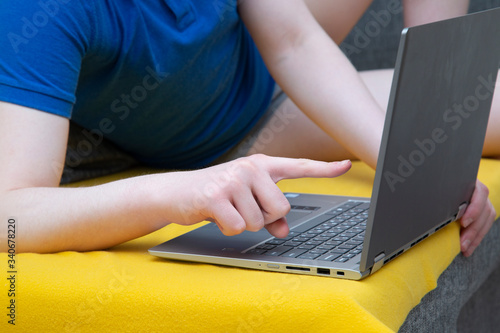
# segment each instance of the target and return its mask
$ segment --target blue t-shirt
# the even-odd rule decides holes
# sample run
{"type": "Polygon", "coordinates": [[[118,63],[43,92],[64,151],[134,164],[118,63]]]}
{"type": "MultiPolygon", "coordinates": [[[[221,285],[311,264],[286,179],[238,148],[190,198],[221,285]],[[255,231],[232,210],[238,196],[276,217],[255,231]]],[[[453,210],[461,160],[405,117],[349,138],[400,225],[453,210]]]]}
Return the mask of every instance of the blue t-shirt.
{"type": "Polygon", "coordinates": [[[102,134],[141,161],[157,166],[179,168],[199,167],[208,164],[244,137],[265,111],[270,101],[274,84],[257,50],[237,13],[237,0],[194,1],[190,0],[0,0],[0,100],[25,106],[66,117],[87,129],[97,138],[102,134]]]}

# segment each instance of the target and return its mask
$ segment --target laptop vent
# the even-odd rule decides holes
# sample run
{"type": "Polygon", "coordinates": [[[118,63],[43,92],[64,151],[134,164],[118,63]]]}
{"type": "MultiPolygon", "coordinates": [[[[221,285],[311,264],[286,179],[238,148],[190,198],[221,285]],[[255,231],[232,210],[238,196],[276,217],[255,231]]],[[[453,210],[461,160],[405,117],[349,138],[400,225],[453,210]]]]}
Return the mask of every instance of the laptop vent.
{"type": "Polygon", "coordinates": [[[397,253],[392,256],[384,261],[384,265],[386,264],[398,256],[404,252],[404,249],[401,250],[397,253]]]}
{"type": "Polygon", "coordinates": [[[420,242],[429,236],[429,234],[425,234],[425,235],[418,239],[414,242],[412,243],[410,247],[412,247],[420,242]]]}

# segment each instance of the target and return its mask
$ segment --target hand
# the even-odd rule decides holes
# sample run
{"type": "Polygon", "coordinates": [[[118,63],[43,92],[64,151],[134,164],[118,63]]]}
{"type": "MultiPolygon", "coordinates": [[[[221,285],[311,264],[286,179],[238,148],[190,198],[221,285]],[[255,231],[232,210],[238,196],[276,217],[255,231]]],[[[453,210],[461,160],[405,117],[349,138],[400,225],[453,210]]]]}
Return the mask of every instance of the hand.
{"type": "Polygon", "coordinates": [[[252,231],[257,231],[265,227],[273,236],[284,237],[290,232],[284,216],[290,211],[290,204],[284,195],[275,184],[280,180],[306,177],[335,177],[343,174],[351,168],[351,161],[335,162],[330,163],[303,159],[296,159],[272,157],[258,154],[201,170],[177,173],[177,177],[170,190],[173,194],[170,207],[177,207],[169,210],[168,215],[170,222],[181,224],[193,224],[207,219],[217,224],[222,233],[228,236],[239,234],[245,230],[252,231]]]}
{"type": "Polygon", "coordinates": [[[489,191],[487,187],[478,180],[470,203],[461,219],[461,224],[462,228],[460,240],[462,253],[467,257],[471,256],[474,251],[490,229],[496,217],[496,213],[494,208],[488,197],[489,191]]]}

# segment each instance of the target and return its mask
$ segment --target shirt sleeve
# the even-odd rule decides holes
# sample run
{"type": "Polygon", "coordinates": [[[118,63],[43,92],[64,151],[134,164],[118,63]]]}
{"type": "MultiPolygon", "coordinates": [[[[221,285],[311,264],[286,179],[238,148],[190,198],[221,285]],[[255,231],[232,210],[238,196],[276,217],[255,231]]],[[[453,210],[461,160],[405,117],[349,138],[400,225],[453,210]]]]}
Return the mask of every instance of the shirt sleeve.
{"type": "Polygon", "coordinates": [[[75,96],[82,61],[89,49],[92,39],[93,32],[88,5],[93,1],[47,0],[1,0],[0,7],[0,100],[24,106],[70,118],[75,96]]]}

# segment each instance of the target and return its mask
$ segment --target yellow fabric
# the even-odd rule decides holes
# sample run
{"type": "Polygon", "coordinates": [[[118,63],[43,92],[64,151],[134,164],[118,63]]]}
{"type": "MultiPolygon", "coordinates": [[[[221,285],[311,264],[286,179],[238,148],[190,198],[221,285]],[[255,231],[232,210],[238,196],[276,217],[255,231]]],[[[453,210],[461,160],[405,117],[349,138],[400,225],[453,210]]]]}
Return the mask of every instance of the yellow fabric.
{"type": "MultiPolygon", "coordinates": [[[[164,260],[148,255],[147,249],[194,228],[172,225],[147,236],[123,244],[109,250],[85,253],[69,252],[48,255],[28,254],[17,255],[16,306],[16,330],[22,332],[284,332],[392,332],[398,329],[409,312],[427,292],[436,287],[438,277],[459,252],[459,228],[457,224],[451,224],[363,281],[349,281],[323,277],[314,277],[164,260]]],[[[356,161],[348,175],[334,179],[287,180],[278,184],[283,191],[291,191],[362,196],[370,196],[374,172],[362,163],[356,161]]],[[[490,187],[492,200],[500,212],[500,161],[483,159],[479,178],[490,187]]],[[[0,331],[5,332],[13,328],[7,321],[9,299],[6,292],[10,285],[3,268],[0,300],[1,316],[0,331]]],[[[86,185],[118,178],[115,176],[81,184],[86,185]]],[[[3,254],[2,268],[7,265],[7,255],[3,254]]],[[[136,170],[119,176],[129,176],[140,171],[136,170]]]]}

